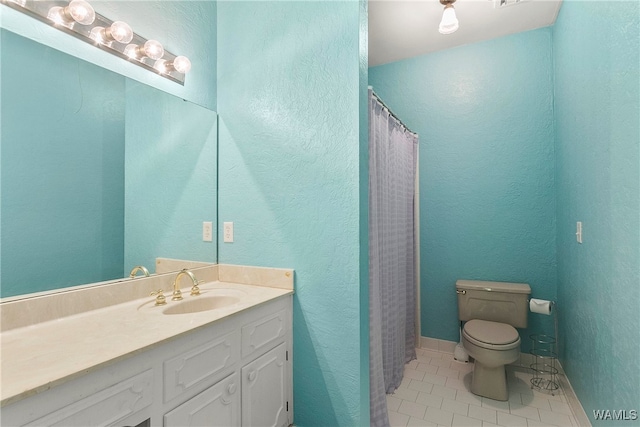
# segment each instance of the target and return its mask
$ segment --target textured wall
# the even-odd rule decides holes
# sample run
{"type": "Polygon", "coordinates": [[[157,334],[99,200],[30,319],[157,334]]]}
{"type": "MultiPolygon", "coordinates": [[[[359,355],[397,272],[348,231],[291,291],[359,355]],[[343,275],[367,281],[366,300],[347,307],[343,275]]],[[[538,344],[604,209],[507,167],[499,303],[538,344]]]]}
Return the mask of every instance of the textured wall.
{"type": "MultiPolygon", "coordinates": [[[[594,409],[625,410],[640,409],[640,363],[638,357],[640,330],[640,224],[640,155],[640,71],[640,7],[638,2],[587,2],[569,1],[564,3],[553,31],[555,74],[558,252],[558,288],[563,366],[589,417],[594,409]],[[575,221],[583,221],[583,244],[578,244],[575,239],[575,221]]],[[[627,421],[618,425],[638,424],[627,421]]],[[[607,425],[596,421],[593,425],[607,425]]]]}
{"type": "MultiPolygon", "coordinates": [[[[421,274],[421,335],[448,340],[458,340],[458,330],[455,282],[458,278],[522,282],[530,283],[535,298],[556,299],[555,216],[551,30],[546,28],[431,54],[369,69],[369,81],[374,89],[420,138],[421,274]]],[[[530,315],[530,330],[551,332],[553,328],[549,317],[530,315]]],[[[523,350],[529,348],[526,331],[523,335],[523,350]]]]}
{"type": "Polygon", "coordinates": [[[122,20],[130,24],[135,31],[148,39],[156,38],[171,52],[189,57],[193,65],[184,86],[172,82],[118,57],[107,53],[41,22],[0,4],[0,26],[11,31],[141,82],[214,110],[216,105],[216,2],[212,0],[200,1],[187,0],[183,1],[134,1],[91,1],[96,11],[113,20],[122,20]]]}
{"type": "Polygon", "coordinates": [[[359,62],[359,33],[361,6],[358,2],[219,2],[218,9],[219,167],[219,221],[234,221],[235,243],[220,243],[219,262],[226,263],[295,268],[294,325],[294,377],[295,423],[301,426],[352,426],[368,424],[368,390],[361,391],[361,342],[359,223],[360,189],[359,84],[365,84],[359,62]]]}
{"type": "Polygon", "coordinates": [[[124,221],[124,157],[125,79],[119,75],[1,29],[2,51],[1,96],[2,118],[0,151],[1,155],[2,200],[1,221],[2,275],[0,279],[2,297],[122,277],[124,221]],[[55,85],[50,84],[52,76],[57,76],[55,85]]]}
{"type": "Polygon", "coordinates": [[[128,275],[130,270],[136,265],[142,264],[151,269],[155,264],[155,257],[184,259],[196,261],[217,262],[217,234],[214,228],[212,242],[202,242],[202,221],[210,221],[216,225],[217,135],[217,118],[215,112],[131,80],[127,79],[126,84],[125,168],[124,253],[124,276],[128,275]]]}

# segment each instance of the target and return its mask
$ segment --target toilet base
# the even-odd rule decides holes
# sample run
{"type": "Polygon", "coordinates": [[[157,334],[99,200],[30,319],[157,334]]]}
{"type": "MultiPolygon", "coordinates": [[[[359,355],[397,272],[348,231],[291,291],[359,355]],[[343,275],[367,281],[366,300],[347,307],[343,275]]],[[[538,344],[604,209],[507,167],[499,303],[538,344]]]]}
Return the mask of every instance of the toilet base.
{"type": "Polygon", "coordinates": [[[496,367],[488,367],[475,360],[474,367],[472,375],[471,392],[477,395],[501,401],[507,401],[509,396],[507,385],[505,366],[503,365],[496,367]]]}

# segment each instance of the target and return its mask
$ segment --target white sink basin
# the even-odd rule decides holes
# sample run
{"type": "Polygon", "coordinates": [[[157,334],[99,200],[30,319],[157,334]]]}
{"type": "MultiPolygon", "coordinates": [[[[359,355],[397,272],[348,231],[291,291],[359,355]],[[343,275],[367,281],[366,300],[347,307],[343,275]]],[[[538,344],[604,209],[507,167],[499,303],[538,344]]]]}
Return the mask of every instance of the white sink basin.
{"type": "Polygon", "coordinates": [[[154,301],[150,301],[138,307],[138,310],[149,313],[160,313],[168,315],[183,314],[189,314],[220,309],[230,307],[241,302],[242,297],[246,296],[245,291],[234,289],[226,289],[219,288],[202,291],[199,296],[190,296],[187,290],[183,290],[183,300],[179,301],[172,301],[170,295],[167,295],[167,305],[156,306],[154,301]]]}
{"type": "Polygon", "coordinates": [[[170,315],[175,314],[185,314],[213,310],[223,308],[236,304],[240,302],[240,298],[233,296],[208,296],[200,295],[171,304],[169,303],[163,308],[162,313],[170,315]]]}

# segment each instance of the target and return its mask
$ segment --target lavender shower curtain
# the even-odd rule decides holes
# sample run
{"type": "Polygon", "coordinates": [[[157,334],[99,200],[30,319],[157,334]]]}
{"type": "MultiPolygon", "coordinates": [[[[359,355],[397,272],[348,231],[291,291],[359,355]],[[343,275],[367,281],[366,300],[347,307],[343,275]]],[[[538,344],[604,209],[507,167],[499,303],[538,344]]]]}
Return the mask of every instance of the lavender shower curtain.
{"type": "Polygon", "coordinates": [[[394,391],[401,383],[405,363],[415,358],[415,314],[416,300],[414,221],[414,200],[418,136],[407,129],[400,121],[395,118],[370,89],[369,94],[370,113],[369,130],[369,265],[370,283],[369,310],[370,330],[370,376],[371,426],[389,426],[386,394],[394,391]]]}

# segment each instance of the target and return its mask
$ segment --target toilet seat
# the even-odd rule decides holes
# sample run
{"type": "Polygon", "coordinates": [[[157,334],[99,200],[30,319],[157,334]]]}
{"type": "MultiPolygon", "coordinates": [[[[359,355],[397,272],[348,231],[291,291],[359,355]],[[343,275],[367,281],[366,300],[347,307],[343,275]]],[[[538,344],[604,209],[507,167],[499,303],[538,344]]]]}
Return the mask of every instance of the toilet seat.
{"type": "Polygon", "coordinates": [[[520,337],[516,329],[510,325],[503,323],[474,319],[465,323],[463,330],[463,335],[467,340],[476,345],[483,348],[501,351],[507,351],[519,347],[520,343],[520,337]]]}

